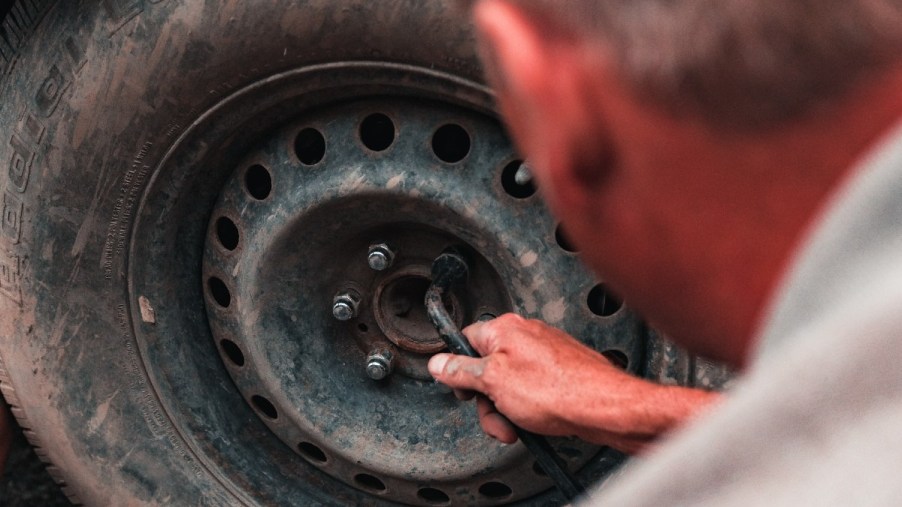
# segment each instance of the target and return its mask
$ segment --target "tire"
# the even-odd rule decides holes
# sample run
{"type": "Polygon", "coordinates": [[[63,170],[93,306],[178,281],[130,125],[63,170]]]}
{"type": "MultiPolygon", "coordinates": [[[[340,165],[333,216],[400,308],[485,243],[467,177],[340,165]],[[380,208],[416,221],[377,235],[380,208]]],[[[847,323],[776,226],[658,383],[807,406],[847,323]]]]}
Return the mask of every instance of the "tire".
{"type": "MultiPolygon", "coordinates": [[[[347,505],[481,503],[555,504],[561,501],[547,486],[521,494],[491,478],[492,466],[485,468],[479,493],[451,479],[441,492],[413,472],[405,478],[337,470],[329,446],[345,440],[298,446],[280,418],[287,403],[279,393],[260,400],[260,385],[277,384],[292,372],[248,377],[246,363],[254,360],[252,344],[236,339],[242,320],[232,321],[222,309],[267,296],[230,286],[254,281],[269,271],[239,276],[234,255],[251,256],[248,265],[276,256],[275,266],[297,261],[298,241],[245,230],[256,219],[264,231],[276,221],[315,236],[330,226],[294,226],[287,206],[246,217],[234,200],[247,197],[254,161],[279,149],[284,128],[296,135],[299,117],[327,134],[360,108],[378,107],[399,123],[406,113],[399,100],[416,110],[425,131],[434,117],[455,117],[457,109],[469,111],[459,124],[492,140],[499,174],[514,154],[493,116],[492,94],[484,87],[467,18],[451,1],[408,0],[206,1],[116,0],[73,2],[18,1],[4,22],[0,46],[0,159],[7,170],[0,172],[0,388],[53,476],[73,502],[94,505],[347,505]],[[229,244],[215,227],[224,216],[241,234],[230,250],[209,243],[229,244]],[[225,304],[213,278],[229,290],[225,304]],[[274,248],[253,256],[257,244],[274,248]]],[[[441,204],[459,208],[445,220],[423,220],[426,235],[441,223],[472,245],[492,244],[500,236],[508,245],[485,257],[486,266],[529,263],[513,255],[524,240],[505,232],[514,224],[527,230],[552,224],[534,248],[558,260],[543,274],[561,279],[560,268],[580,280],[566,286],[579,299],[599,291],[573,254],[547,247],[554,244],[553,223],[533,198],[488,179],[468,178],[510,202],[512,222],[487,226],[452,196],[441,204]]],[[[616,350],[629,370],[661,378],[645,366],[646,329],[625,307],[563,309],[556,291],[533,287],[526,297],[511,288],[509,309],[539,317],[558,316],[559,325],[601,350],[616,350]]],[[[588,451],[564,440],[555,444],[570,455],[584,480],[598,479],[623,459],[608,449],[588,451]]],[[[331,153],[364,153],[378,178],[382,160],[400,151],[337,143],[327,136],[331,153]]],[[[311,334],[314,324],[331,328],[330,341],[346,330],[314,310],[316,301],[305,306],[298,326],[311,334]]],[[[324,207],[345,224],[336,237],[363,226],[347,217],[348,209],[373,214],[366,201],[344,201],[346,206],[324,207]]],[[[406,200],[378,211],[400,223],[441,211],[434,203],[404,215],[406,200]]],[[[394,384],[371,384],[361,376],[361,388],[346,397],[376,396],[394,384]]],[[[506,286],[522,286],[516,271],[499,268],[493,279],[506,286]]],[[[406,384],[435,390],[408,364],[406,384]]],[[[289,164],[308,166],[297,136],[289,164]]],[[[479,442],[478,429],[459,434],[460,442],[479,442]]],[[[330,357],[358,354],[353,347],[329,352],[330,357]]],[[[435,180],[436,189],[456,187],[456,180],[435,180]]],[[[445,398],[435,404],[452,413],[457,407],[445,398]]],[[[327,249],[329,241],[313,238],[307,244],[327,249]]],[[[322,187],[325,191],[343,186],[344,177],[322,187]]],[[[419,188],[410,188],[406,199],[421,199],[419,188]]],[[[324,407],[344,397],[331,396],[324,407]]]]}

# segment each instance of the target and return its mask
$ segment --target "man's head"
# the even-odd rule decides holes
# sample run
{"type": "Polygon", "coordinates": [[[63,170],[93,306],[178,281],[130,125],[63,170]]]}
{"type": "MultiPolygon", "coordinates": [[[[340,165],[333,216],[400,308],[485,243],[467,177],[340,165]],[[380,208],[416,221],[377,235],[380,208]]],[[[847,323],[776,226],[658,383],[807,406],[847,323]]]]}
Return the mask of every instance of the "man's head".
{"type": "Polygon", "coordinates": [[[477,3],[476,20],[482,34],[487,71],[498,91],[500,107],[522,152],[531,159],[545,197],[586,259],[637,308],[675,338],[701,352],[741,364],[750,337],[788,257],[823,202],[855,161],[902,114],[902,73],[898,64],[902,47],[902,0],[568,0],[483,0],[477,3]]]}

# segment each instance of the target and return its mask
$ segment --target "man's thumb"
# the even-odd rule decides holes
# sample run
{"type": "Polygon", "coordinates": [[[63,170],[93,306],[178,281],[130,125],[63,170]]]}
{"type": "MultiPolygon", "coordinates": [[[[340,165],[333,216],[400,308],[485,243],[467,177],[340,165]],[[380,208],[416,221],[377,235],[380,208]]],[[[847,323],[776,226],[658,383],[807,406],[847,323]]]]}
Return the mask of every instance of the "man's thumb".
{"type": "Polygon", "coordinates": [[[451,356],[451,354],[441,353],[435,355],[429,360],[428,365],[428,369],[430,373],[434,378],[438,379],[444,373],[445,367],[451,356]]]}
{"type": "Polygon", "coordinates": [[[482,391],[484,387],[482,379],[482,375],[484,368],[484,360],[480,358],[473,358],[444,353],[433,355],[428,364],[428,370],[435,379],[455,389],[466,389],[482,391]]]}

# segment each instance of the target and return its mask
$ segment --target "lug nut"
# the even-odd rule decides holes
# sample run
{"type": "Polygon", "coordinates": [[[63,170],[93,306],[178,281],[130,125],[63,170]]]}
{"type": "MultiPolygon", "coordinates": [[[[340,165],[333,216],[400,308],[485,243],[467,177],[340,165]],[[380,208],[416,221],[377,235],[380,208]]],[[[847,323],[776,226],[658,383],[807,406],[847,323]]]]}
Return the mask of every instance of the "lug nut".
{"type": "Polygon", "coordinates": [[[369,377],[374,380],[381,380],[385,378],[392,372],[393,364],[393,355],[390,350],[384,349],[378,349],[370,353],[367,358],[366,368],[366,372],[369,377]]]}
{"type": "Polygon", "coordinates": [[[349,290],[340,292],[334,297],[332,310],[334,318],[340,321],[348,321],[356,317],[358,307],[360,300],[359,294],[354,291],[349,290]]]}
{"type": "Polygon", "coordinates": [[[395,254],[391,248],[386,243],[379,243],[370,246],[367,259],[370,267],[376,271],[383,271],[391,267],[394,261],[395,254]]]}

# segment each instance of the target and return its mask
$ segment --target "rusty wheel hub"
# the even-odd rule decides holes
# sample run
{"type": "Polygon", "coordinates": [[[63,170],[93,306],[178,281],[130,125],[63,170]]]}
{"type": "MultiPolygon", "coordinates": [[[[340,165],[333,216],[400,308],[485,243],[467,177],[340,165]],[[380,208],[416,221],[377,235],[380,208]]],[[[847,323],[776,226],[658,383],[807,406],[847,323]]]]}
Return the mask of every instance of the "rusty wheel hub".
{"type": "MultiPolygon", "coordinates": [[[[422,354],[431,354],[443,350],[446,346],[431,323],[422,303],[430,283],[428,266],[416,264],[402,269],[378,285],[373,300],[373,313],[382,333],[398,347],[406,351],[422,354]]],[[[461,305],[457,298],[452,296],[449,301],[452,316],[459,327],[463,323],[461,305]]]]}

